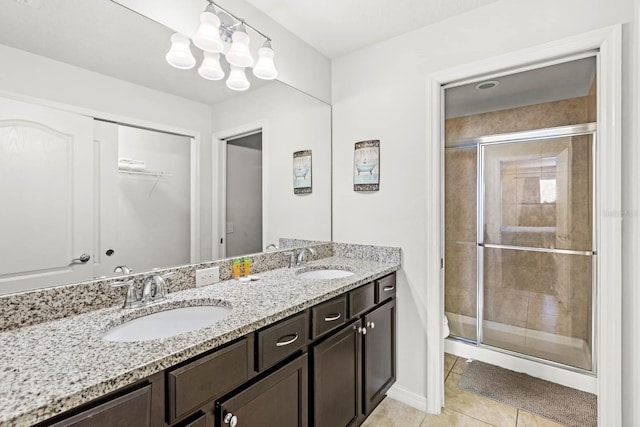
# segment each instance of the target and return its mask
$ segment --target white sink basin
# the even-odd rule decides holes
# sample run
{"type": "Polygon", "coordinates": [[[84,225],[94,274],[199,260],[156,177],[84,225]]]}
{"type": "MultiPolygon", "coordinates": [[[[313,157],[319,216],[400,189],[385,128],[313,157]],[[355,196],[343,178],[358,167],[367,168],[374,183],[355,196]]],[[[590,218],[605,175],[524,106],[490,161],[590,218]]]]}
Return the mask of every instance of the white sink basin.
{"type": "Polygon", "coordinates": [[[127,321],[110,329],[103,335],[103,339],[110,341],[125,342],[135,342],[152,340],[169,337],[199,329],[213,324],[223,319],[231,312],[231,308],[207,305],[202,305],[165,310],[127,321]]]}
{"type": "Polygon", "coordinates": [[[350,271],[338,269],[317,269],[303,272],[297,274],[299,278],[319,280],[320,279],[336,279],[348,277],[354,275],[354,273],[350,271]]]}

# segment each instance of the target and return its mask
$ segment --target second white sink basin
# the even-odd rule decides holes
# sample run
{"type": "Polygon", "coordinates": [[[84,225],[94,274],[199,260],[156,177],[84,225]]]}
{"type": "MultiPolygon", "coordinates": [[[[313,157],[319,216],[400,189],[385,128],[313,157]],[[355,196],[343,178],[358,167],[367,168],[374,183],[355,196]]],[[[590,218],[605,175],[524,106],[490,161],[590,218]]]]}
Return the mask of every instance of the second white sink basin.
{"type": "Polygon", "coordinates": [[[323,279],[335,279],[348,277],[354,275],[354,273],[350,271],[338,269],[317,269],[303,272],[297,274],[299,278],[310,279],[316,279],[314,280],[323,279]]]}
{"type": "Polygon", "coordinates": [[[211,325],[223,319],[231,312],[231,308],[209,305],[200,305],[165,310],[130,320],[122,324],[112,327],[103,335],[103,339],[110,341],[125,342],[133,342],[153,340],[169,337],[195,330],[211,325]]]}

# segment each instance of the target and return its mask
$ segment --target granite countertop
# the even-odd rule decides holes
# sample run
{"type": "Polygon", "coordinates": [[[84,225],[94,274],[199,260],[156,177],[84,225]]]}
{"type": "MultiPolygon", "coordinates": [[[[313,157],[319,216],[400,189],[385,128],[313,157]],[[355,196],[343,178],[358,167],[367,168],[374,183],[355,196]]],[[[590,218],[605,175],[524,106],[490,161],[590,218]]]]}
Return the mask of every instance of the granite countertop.
{"type": "Polygon", "coordinates": [[[168,300],[148,307],[130,310],[113,307],[0,333],[0,344],[3,354],[0,364],[0,426],[26,426],[39,422],[148,376],[326,300],[399,269],[399,264],[368,261],[348,258],[330,257],[311,262],[304,267],[296,269],[281,268],[259,274],[260,280],[250,282],[228,281],[169,294],[168,300]],[[110,327],[123,322],[125,318],[133,318],[166,308],[217,303],[231,307],[232,311],[227,317],[211,326],[172,337],[151,341],[127,343],[106,341],[100,337],[110,327]],[[309,280],[296,277],[296,271],[316,268],[322,266],[341,267],[356,273],[348,278],[328,280],[309,280]]]}

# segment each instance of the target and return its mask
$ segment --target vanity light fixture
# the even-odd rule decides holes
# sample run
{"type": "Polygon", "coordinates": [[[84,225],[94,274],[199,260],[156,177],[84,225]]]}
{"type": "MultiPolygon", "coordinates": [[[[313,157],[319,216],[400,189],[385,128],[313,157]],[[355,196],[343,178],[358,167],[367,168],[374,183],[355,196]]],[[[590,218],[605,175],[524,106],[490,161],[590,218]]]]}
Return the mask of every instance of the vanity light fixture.
{"type": "Polygon", "coordinates": [[[171,47],[166,56],[167,63],[179,69],[189,69],[194,67],[197,62],[191,51],[190,42],[203,51],[203,60],[198,70],[200,76],[209,80],[220,80],[225,77],[225,73],[220,63],[220,59],[223,54],[230,67],[230,72],[226,82],[227,87],[232,90],[241,91],[247,90],[250,86],[245,70],[249,67],[253,67],[253,74],[257,77],[264,80],[274,80],[278,75],[274,62],[274,52],[271,46],[270,38],[246,23],[241,19],[225,10],[211,0],[207,0],[208,4],[200,16],[200,25],[196,33],[190,40],[188,36],[180,33],[173,34],[171,38],[171,47]],[[258,51],[258,58],[255,63],[249,47],[250,38],[246,31],[247,26],[266,39],[263,45],[258,51]],[[215,11],[217,7],[221,12],[215,11]]]}

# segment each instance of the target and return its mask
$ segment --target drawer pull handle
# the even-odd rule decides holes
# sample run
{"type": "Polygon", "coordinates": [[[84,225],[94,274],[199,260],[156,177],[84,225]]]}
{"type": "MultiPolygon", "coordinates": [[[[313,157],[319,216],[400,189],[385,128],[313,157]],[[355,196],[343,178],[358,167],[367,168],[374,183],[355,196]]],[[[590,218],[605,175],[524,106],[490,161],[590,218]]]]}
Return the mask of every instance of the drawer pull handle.
{"type": "Polygon", "coordinates": [[[390,286],[383,287],[383,291],[387,292],[392,291],[396,288],[395,287],[394,285],[390,286]]]}
{"type": "Polygon", "coordinates": [[[327,323],[328,322],[334,321],[340,319],[341,315],[340,313],[336,313],[338,314],[333,314],[325,317],[324,319],[327,323]]]}
{"type": "Polygon", "coordinates": [[[285,346],[291,344],[297,340],[298,339],[298,335],[296,332],[295,334],[282,337],[276,342],[276,346],[279,347],[285,346]],[[284,341],[282,340],[285,339],[284,341]]]}

